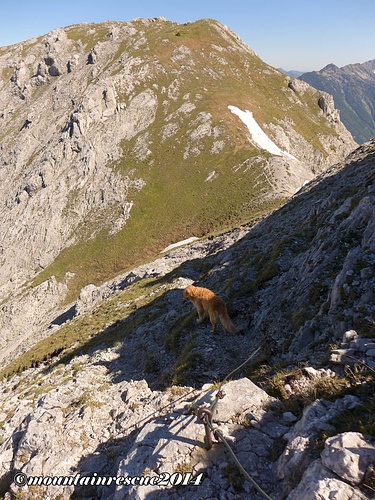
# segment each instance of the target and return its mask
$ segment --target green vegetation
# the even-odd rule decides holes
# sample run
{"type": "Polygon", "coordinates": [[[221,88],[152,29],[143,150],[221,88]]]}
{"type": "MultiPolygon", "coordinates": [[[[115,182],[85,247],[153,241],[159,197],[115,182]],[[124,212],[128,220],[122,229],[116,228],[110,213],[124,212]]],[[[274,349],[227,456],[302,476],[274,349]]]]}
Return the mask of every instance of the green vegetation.
{"type": "Polygon", "coordinates": [[[244,477],[243,475],[238,468],[239,467],[235,464],[231,463],[225,467],[224,472],[225,475],[230,483],[238,493],[243,491],[244,477]]]}
{"type": "MultiPolygon", "coordinates": [[[[138,160],[132,153],[136,138],[123,146],[123,158],[112,167],[125,175],[131,175],[134,168],[137,175],[147,182],[142,190],[133,192],[130,197],[134,203],[129,220],[123,230],[111,237],[104,228],[92,239],[87,239],[87,235],[95,226],[94,219],[81,234],[82,242],[63,250],[55,262],[39,275],[34,284],[38,284],[53,275],[62,281],[67,271],[76,273],[76,278],[70,282],[71,292],[67,300],[72,300],[86,283],[91,282],[97,284],[134,265],[150,258],[172,242],[194,235],[199,237],[220,230],[224,230],[264,214],[279,206],[280,200],[263,200],[268,188],[261,165],[257,165],[246,173],[241,170],[234,174],[231,169],[232,165],[241,163],[256,153],[250,145],[235,153],[228,151],[218,157],[209,153],[210,144],[207,140],[203,152],[197,157],[189,157],[188,161],[181,161],[183,148],[188,146],[183,136],[188,132],[181,127],[178,136],[155,146],[154,154],[149,162],[138,160]],[[211,182],[204,182],[213,169],[218,173],[218,177],[211,182]],[[175,146],[181,141],[180,150],[175,146]]],[[[160,130],[156,123],[156,134],[160,130]]]]}
{"type": "Polygon", "coordinates": [[[67,323],[48,337],[40,341],[33,347],[10,363],[0,371],[0,379],[4,377],[10,377],[14,374],[20,373],[29,368],[36,367],[45,362],[51,363],[52,359],[58,355],[66,362],[70,361],[77,354],[84,354],[104,343],[108,347],[115,345],[132,332],[135,327],[144,321],[146,311],[138,311],[138,309],[154,301],[166,290],[166,284],[161,286],[157,280],[143,280],[128,287],[114,298],[104,301],[88,315],[80,316],[67,323]],[[108,331],[108,326],[112,327],[108,331]]]}
{"type": "MultiPolygon", "coordinates": [[[[15,374],[19,374],[29,368],[37,367],[44,363],[56,370],[61,370],[64,365],[72,360],[75,356],[89,353],[98,348],[102,349],[118,345],[140,325],[145,321],[150,321],[154,317],[160,315],[160,309],[164,306],[163,296],[169,288],[168,284],[175,278],[176,273],[172,272],[162,278],[144,279],[126,288],[123,292],[117,293],[114,298],[103,301],[88,314],[74,318],[48,337],[40,341],[25,353],[19,356],[0,371],[0,379],[4,377],[10,378],[15,374]]],[[[194,351],[196,332],[191,333],[187,339],[182,338],[182,333],[194,320],[196,314],[193,310],[183,318],[179,318],[167,331],[164,341],[166,349],[175,353],[176,359],[169,372],[155,382],[168,386],[175,385],[184,385],[189,379],[191,372],[203,357],[194,351]]],[[[143,361],[143,369],[145,373],[158,375],[159,366],[158,357],[145,351],[143,361]]],[[[46,389],[45,383],[43,387],[34,387],[30,390],[34,395],[46,389]]],[[[72,367],[73,375],[80,369],[76,364],[72,367]]]]}
{"type": "Polygon", "coordinates": [[[167,385],[185,385],[188,381],[191,375],[191,371],[202,359],[203,361],[203,357],[199,352],[194,352],[195,342],[196,333],[192,333],[182,347],[181,351],[168,376],[168,380],[171,382],[167,385]]]}
{"type": "Polygon", "coordinates": [[[359,318],[354,320],[354,327],[356,331],[360,336],[368,338],[375,338],[375,322],[373,321],[368,320],[364,318],[359,318]]]}
{"type": "Polygon", "coordinates": [[[164,346],[170,350],[177,351],[179,344],[180,339],[180,335],[187,327],[193,323],[197,316],[196,310],[192,310],[191,312],[186,315],[182,318],[179,318],[166,334],[164,341],[164,346]]]}
{"type": "Polygon", "coordinates": [[[66,28],[67,37],[71,40],[82,43],[86,51],[90,52],[95,45],[100,41],[103,41],[108,33],[109,27],[107,23],[92,23],[88,24],[74,25],[70,27],[66,28]]]}
{"type": "Polygon", "coordinates": [[[347,410],[334,422],[337,432],[356,431],[375,436],[375,404],[373,396],[375,387],[374,371],[365,365],[348,368],[342,376],[316,378],[310,379],[304,375],[301,368],[293,368],[283,369],[276,364],[261,365],[252,367],[251,379],[259,385],[269,394],[283,401],[282,411],[290,411],[299,418],[302,414],[304,408],[317,399],[323,398],[332,401],[347,394],[355,395],[362,401],[362,405],[351,410],[347,410]],[[288,384],[292,384],[293,392],[291,393],[284,387],[288,384]]]}
{"type": "MultiPolygon", "coordinates": [[[[270,385],[268,388],[268,392],[278,398],[285,402],[288,400],[295,410],[296,403],[301,405],[301,410],[310,403],[319,398],[324,398],[330,400],[334,400],[341,395],[344,389],[350,386],[349,382],[346,377],[332,377],[316,378],[301,385],[300,389],[296,386],[293,391],[293,398],[285,389],[285,384],[289,383],[294,380],[300,380],[304,374],[299,368],[292,370],[277,372],[270,380],[270,385]]],[[[298,414],[302,413],[299,410],[298,414]]]]}
{"type": "Polygon", "coordinates": [[[298,331],[300,327],[304,325],[306,321],[312,318],[313,316],[312,312],[307,309],[303,306],[302,308],[294,312],[291,317],[291,326],[294,332],[298,331]]]}

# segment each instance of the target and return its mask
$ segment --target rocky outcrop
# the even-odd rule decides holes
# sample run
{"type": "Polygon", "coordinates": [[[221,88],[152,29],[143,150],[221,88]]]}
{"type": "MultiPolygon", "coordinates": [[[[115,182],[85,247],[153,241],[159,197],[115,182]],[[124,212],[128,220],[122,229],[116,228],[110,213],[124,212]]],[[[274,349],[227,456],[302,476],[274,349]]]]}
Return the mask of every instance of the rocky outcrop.
{"type": "Polygon", "coordinates": [[[359,433],[347,432],[327,439],[320,459],[313,461],[304,474],[300,484],[287,496],[288,500],[297,500],[302,497],[307,499],[328,498],[333,492],[339,498],[367,499],[371,493],[371,489],[360,491],[356,486],[363,484],[367,474],[372,473],[375,463],[375,451],[374,440],[369,436],[365,436],[359,433]]]}
{"type": "MultiPolygon", "coordinates": [[[[0,493],[8,500],[10,491],[14,495],[25,495],[37,491],[45,497],[59,495],[65,499],[77,494],[97,498],[149,498],[179,498],[183,495],[205,494],[215,498],[259,498],[254,485],[236,466],[232,453],[259,487],[276,500],[284,498],[276,472],[275,455],[281,442],[286,436],[306,435],[323,424],[323,412],[339,413],[348,407],[349,398],[334,404],[326,402],[307,408],[301,421],[294,424],[277,410],[279,403],[246,378],[224,384],[218,401],[217,392],[210,384],[198,390],[187,387],[172,387],[166,392],[151,391],[145,380],[113,382],[111,373],[104,367],[114,356],[114,351],[103,351],[93,359],[80,356],[67,366],[68,371],[55,370],[49,374],[48,388],[40,370],[32,381],[24,376],[18,379],[17,391],[9,398],[10,383],[1,395],[3,412],[0,416],[6,421],[0,432],[3,437],[0,453],[1,474],[0,493]],[[196,415],[198,408],[210,408],[216,399],[216,409],[213,413],[212,425],[219,434],[212,435],[213,447],[207,451],[205,425],[196,415]],[[61,485],[38,483],[38,479],[60,477],[61,485]],[[108,482],[109,477],[128,478],[129,484],[116,484],[115,480],[108,482]],[[187,484],[176,489],[177,483],[187,480],[187,484]],[[102,478],[94,485],[94,477],[102,478]],[[10,437],[10,429],[17,429],[10,437]],[[76,483],[68,485],[69,478],[76,483]],[[324,412],[317,411],[320,404],[324,412]]],[[[350,491],[354,498],[368,498],[359,487],[375,457],[373,443],[360,434],[346,433],[328,439],[318,467],[314,461],[304,474],[301,484],[287,498],[298,498],[298,488],[306,487],[309,495],[321,488],[322,482],[308,483],[311,474],[321,474],[323,480],[340,485],[340,491],[350,491]]],[[[301,465],[298,461],[290,461],[283,468],[296,483],[301,465]]],[[[283,456],[287,456],[291,448],[288,444],[283,456]]],[[[301,453],[307,455],[302,446],[301,453]]]]}
{"type": "Polygon", "coordinates": [[[26,292],[20,293],[9,299],[0,306],[0,327],[1,333],[0,344],[1,354],[0,359],[3,364],[27,351],[31,346],[36,344],[40,339],[48,335],[48,327],[51,322],[58,314],[61,308],[60,304],[65,298],[67,291],[67,285],[59,282],[53,277],[38,286],[26,292]]]}
{"type": "Polygon", "coordinates": [[[374,189],[372,180],[374,165],[374,142],[365,145],[349,157],[344,168],[336,166],[321,177],[318,185],[314,180],[289,204],[288,216],[281,210],[252,231],[252,237],[243,247],[252,263],[241,275],[250,285],[249,300],[254,306],[251,323],[253,334],[257,332],[274,342],[278,337],[278,350],[285,344],[285,356],[293,360],[304,359],[310,343],[314,343],[314,356],[318,355],[320,343],[323,351],[326,345],[324,339],[330,338],[335,343],[340,342],[345,332],[358,326],[366,339],[366,323],[370,332],[373,324],[374,304],[370,291],[373,287],[373,274],[370,270],[373,266],[374,189]],[[254,258],[250,257],[256,249],[260,253],[254,258]],[[289,340],[285,340],[286,331],[290,335],[289,340]],[[257,243],[262,233],[262,244],[257,243]],[[285,333],[279,336],[280,329],[285,333]]]}
{"type": "Polygon", "coordinates": [[[309,467],[304,475],[302,480],[297,488],[290,493],[287,498],[289,500],[298,500],[301,498],[308,500],[314,500],[317,498],[329,498],[333,494],[338,498],[346,498],[356,500],[365,500],[372,497],[363,492],[358,490],[342,480],[334,473],[322,465],[321,460],[315,460],[309,467]]]}
{"type": "Polygon", "coordinates": [[[331,470],[347,482],[355,486],[362,484],[366,476],[375,465],[375,449],[374,440],[359,433],[349,432],[343,434],[337,435],[326,440],[324,450],[321,456],[322,464],[327,468],[331,470]]]}
{"type": "Polygon", "coordinates": [[[340,347],[332,350],[330,360],[334,363],[336,363],[353,366],[359,363],[363,365],[368,366],[372,369],[375,369],[375,345],[374,338],[367,338],[360,336],[355,330],[351,330],[344,333],[340,347]]]}
{"type": "MultiPolygon", "coordinates": [[[[334,420],[347,409],[352,409],[360,404],[358,398],[351,396],[347,396],[332,403],[319,399],[304,410],[302,418],[285,437],[288,441],[286,447],[278,461],[277,470],[277,475],[282,481],[284,492],[287,492],[296,487],[300,481],[305,471],[317,456],[316,445],[320,431],[333,431],[334,429],[329,422],[334,420]]],[[[345,463],[345,460],[341,460],[340,464],[345,463]]]]}

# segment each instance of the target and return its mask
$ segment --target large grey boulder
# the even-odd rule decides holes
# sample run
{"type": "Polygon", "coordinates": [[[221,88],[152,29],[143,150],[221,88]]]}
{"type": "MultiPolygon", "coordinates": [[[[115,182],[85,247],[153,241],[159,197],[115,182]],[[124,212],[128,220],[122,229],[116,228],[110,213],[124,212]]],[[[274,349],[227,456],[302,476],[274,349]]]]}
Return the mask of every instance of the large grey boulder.
{"type": "MultiPolygon", "coordinates": [[[[239,414],[252,406],[255,407],[264,405],[276,400],[249,380],[250,379],[244,378],[239,380],[229,382],[222,387],[223,397],[215,406],[213,413],[213,420],[217,422],[224,422],[228,420],[228,416],[239,414]]],[[[217,391],[211,384],[203,386],[202,391],[209,391],[195,403],[199,406],[202,405],[209,406],[213,403],[216,397],[217,391]]]]}
{"type": "Polygon", "coordinates": [[[283,482],[285,488],[288,492],[297,485],[303,474],[313,460],[318,457],[315,443],[320,431],[335,431],[330,421],[338,417],[344,411],[355,407],[359,402],[357,398],[353,396],[348,395],[343,398],[339,399],[334,402],[330,402],[325,400],[317,400],[305,409],[302,417],[288,434],[284,437],[288,439],[287,446],[278,460],[277,469],[278,476],[283,482]]]}
{"type": "Polygon", "coordinates": [[[353,485],[358,485],[362,483],[369,468],[375,466],[375,446],[374,439],[357,432],[347,432],[327,439],[321,457],[323,465],[335,473],[341,478],[353,485]]]}
{"type": "Polygon", "coordinates": [[[367,500],[370,498],[356,488],[354,488],[339,478],[327,468],[322,465],[321,460],[317,459],[310,465],[304,474],[302,479],[298,486],[288,495],[287,500],[321,500],[325,499],[340,500],[367,500]]]}

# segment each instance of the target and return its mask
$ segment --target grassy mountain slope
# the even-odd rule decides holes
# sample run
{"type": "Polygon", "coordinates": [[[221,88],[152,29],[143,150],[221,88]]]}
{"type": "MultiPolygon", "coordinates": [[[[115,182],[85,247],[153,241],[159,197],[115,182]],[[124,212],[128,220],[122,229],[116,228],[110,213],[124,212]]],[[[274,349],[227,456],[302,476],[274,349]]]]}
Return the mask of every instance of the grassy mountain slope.
{"type": "MultiPolygon", "coordinates": [[[[278,206],[297,187],[287,182],[297,172],[306,171],[307,179],[353,147],[353,142],[323,114],[317,104],[320,93],[310,87],[295,93],[289,88],[285,76],[267,65],[231,31],[211,19],[183,25],[159,19],[71,26],[14,46],[0,49],[1,85],[0,98],[4,108],[2,134],[5,200],[1,210],[4,239],[19,252],[12,256],[12,280],[21,283],[37,273],[36,285],[54,274],[63,281],[69,271],[69,297],[76,296],[80,288],[88,282],[99,282],[155,254],[168,244],[192,235],[200,236],[245,222],[278,206]],[[253,143],[245,125],[227,109],[228,105],[251,110],[256,120],[271,138],[303,162],[286,166],[284,177],[287,188],[281,189],[269,163],[270,155],[253,143]],[[16,235],[12,229],[16,218],[25,220],[25,225],[16,235]]],[[[4,252],[2,269],[4,280],[8,280],[10,253],[4,252]]]]}

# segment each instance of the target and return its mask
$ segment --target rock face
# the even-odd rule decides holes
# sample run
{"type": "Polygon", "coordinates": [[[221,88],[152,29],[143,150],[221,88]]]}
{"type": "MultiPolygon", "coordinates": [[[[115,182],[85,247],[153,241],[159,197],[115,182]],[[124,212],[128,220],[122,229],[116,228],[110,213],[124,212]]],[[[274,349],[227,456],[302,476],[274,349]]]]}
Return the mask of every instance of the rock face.
{"type": "Polygon", "coordinates": [[[371,139],[375,134],[375,108],[374,104],[375,98],[375,60],[371,60],[361,64],[351,64],[340,68],[331,63],[321,70],[302,74],[299,78],[316,88],[332,95],[336,105],[340,111],[340,115],[343,122],[358,143],[362,143],[371,139]]]}
{"type": "Polygon", "coordinates": [[[247,270],[242,265],[240,277],[249,284],[248,303],[252,305],[251,320],[252,335],[260,335],[266,340],[273,343],[278,339],[275,350],[285,350],[285,356],[293,360],[304,359],[310,344],[315,343],[310,352],[312,356],[319,357],[320,344],[323,352],[326,348],[325,339],[329,338],[336,343],[341,341],[345,332],[358,327],[362,338],[366,338],[367,331],[372,332],[374,317],[374,299],[370,291],[374,285],[373,262],[374,194],[373,178],[374,168],[374,142],[366,144],[349,157],[344,168],[336,166],[319,178],[319,184],[314,181],[304,188],[303,192],[288,204],[288,214],[281,209],[252,231],[252,237],[239,245],[238,250],[242,255],[245,251],[249,258],[247,270]]]}
{"type": "Polygon", "coordinates": [[[355,486],[362,484],[367,473],[374,468],[375,462],[375,454],[374,439],[359,433],[347,432],[347,433],[336,435],[326,440],[324,449],[321,455],[321,459],[312,462],[305,472],[301,481],[297,488],[292,491],[288,496],[288,500],[297,500],[300,498],[312,499],[321,498],[329,498],[333,494],[338,498],[364,499],[369,498],[365,491],[358,490],[355,486]]]}
{"type": "MultiPolygon", "coordinates": [[[[215,498],[225,495],[229,498],[259,498],[254,487],[232,464],[231,456],[224,444],[213,437],[213,447],[208,452],[204,440],[205,432],[203,423],[191,409],[210,406],[217,392],[209,384],[198,391],[188,387],[172,387],[167,393],[151,391],[145,381],[134,381],[112,384],[110,374],[102,363],[111,360],[113,353],[103,351],[93,360],[78,357],[69,365],[70,377],[56,371],[49,379],[51,386],[43,396],[38,395],[37,386],[43,385],[41,372],[37,373],[35,381],[29,381],[24,377],[19,380],[19,388],[26,389],[29,396],[21,401],[2,430],[2,434],[17,425],[17,432],[0,446],[1,481],[0,488],[3,496],[9,487],[14,495],[27,495],[37,492],[45,497],[70,498],[75,495],[119,499],[128,496],[132,498],[181,498],[181,490],[184,495],[203,494],[215,498]],[[62,483],[58,485],[37,483],[39,476],[76,479],[75,484],[62,483]],[[26,474],[29,485],[18,486],[12,483],[15,472],[26,474]],[[128,478],[129,484],[103,483],[103,476],[128,478]],[[191,483],[174,490],[173,483],[181,478],[191,478],[191,483]],[[102,479],[96,484],[85,482],[84,478],[91,475],[102,479]],[[159,483],[139,485],[142,477],[144,482],[153,476],[159,483]],[[98,384],[93,388],[92,382],[93,376],[98,384]],[[130,484],[131,478],[138,478],[136,483],[130,484]]],[[[306,419],[310,409],[306,410],[305,417],[292,428],[290,422],[277,416],[277,402],[247,379],[241,379],[223,385],[224,396],[217,403],[213,424],[242,465],[259,486],[275,499],[283,498],[272,455],[278,441],[288,433],[303,433],[312,428],[306,419]]],[[[340,477],[341,491],[351,491],[355,498],[368,498],[355,486],[349,486],[345,481],[350,477],[358,486],[375,456],[373,445],[360,434],[346,433],[329,439],[322,455],[320,469],[333,468],[340,477]],[[361,460],[348,460],[345,454],[361,456],[361,460]],[[333,466],[330,457],[336,453],[333,466]]],[[[2,395],[3,410],[7,412],[14,407],[15,396],[6,398],[2,395]]],[[[307,487],[306,492],[317,491],[321,486],[316,483],[307,487]]],[[[346,401],[335,405],[338,413],[348,406],[346,401]]],[[[307,473],[318,474],[314,461],[307,473]]],[[[301,464],[288,464],[290,474],[301,464]]],[[[295,489],[287,498],[299,498],[295,489]]],[[[327,481],[333,475],[326,472],[323,477],[327,481]]],[[[306,484],[306,472],[301,484],[306,484]]]]}
{"type": "MultiPolygon", "coordinates": [[[[213,493],[228,490],[228,495],[235,493],[236,481],[243,482],[240,477],[232,478],[225,449],[214,438],[214,448],[209,452],[204,448],[204,425],[188,408],[209,405],[215,391],[209,385],[198,391],[187,387],[173,388],[164,393],[151,391],[145,381],[134,381],[111,385],[111,375],[101,363],[110,360],[113,354],[109,352],[100,355],[93,364],[82,358],[77,358],[71,366],[73,378],[64,382],[56,372],[49,381],[56,387],[40,397],[34,392],[36,385],[28,383],[29,397],[19,405],[6,428],[17,425],[19,429],[14,439],[5,441],[0,448],[2,474],[4,482],[10,468],[21,471],[30,476],[49,475],[87,475],[93,468],[101,475],[135,476],[154,475],[156,471],[173,473],[177,471],[190,471],[196,477],[201,474],[200,486],[184,486],[184,494],[205,489],[213,493]],[[91,382],[93,375],[100,384],[93,391],[91,382]]],[[[225,405],[218,404],[219,413],[214,418],[215,425],[229,441],[245,466],[254,470],[268,489],[275,486],[267,475],[267,453],[273,442],[270,432],[272,425],[279,425],[279,435],[288,431],[288,424],[278,424],[274,413],[263,410],[263,405],[273,400],[246,378],[225,384],[225,405]],[[254,422],[259,422],[258,428],[249,429],[240,424],[251,414],[254,422]]],[[[95,497],[122,498],[127,494],[135,498],[145,498],[152,492],[159,498],[165,498],[165,489],[160,485],[137,487],[118,487],[114,484],[109,486],[90,488],[95,497]]],[[[90,489],[76,485],[71,487],[43,487],[44,494],[52,497],[58,493],[69,499],[73,493],[88,494],[90,489]]],[[[31,489],[12,486],[13,493],[24,494],[31,489]]],[[[3,401],[3,410],[8,411],[12,406],[12,401],[3,401]]],[[[251,485],[247,484],[241,498],[252,493],[251,485]]]]}
{"type": "Polygon", "coordinates": [[[321,456],[323,465],[334,472],[343,479],[353,485],[358,485],[363,482],[370,466],[374,468],[375,462],[375,450],[374,441],[364,437],[361,433],[348,432],[328,439],[325,444],[325,448],[321,456]]]}
{"type": "MultiPolygon", "coordinates": [[[[337,401],[333,404],[327,401],[320,401],[318,400],[306,408],[301,419],[288,434],[284,436],[288,441],[286,447],[278,461],[278,466],[277,471],[278,477],[282,480],[284,489],[288,492],[299,483],[303,474],[317,455],[315,443],[321,430],[333,430],[328,422],[332,421],[348,409],[352,409],[359,404],[358,399],[351,396],[347,396],[342,399],[337,401]]],[[[337,461],[341,464],[336,466],[347,470],[348,463],[343,456],[337,461]]],[[[369,456],[374,456],[370,449],[369,456]]],[[[328,456],[332,457],[332,453],[328,452],[328,456]]],[[[321,456],[327,456],[327,451],[321,456]]],[[[361,466],[366,468],[368,464],[361,466]]],[[[324,465],[329,461],[327,460],[324,465]]]]}
{"type": "Polygon", "coordinates": [[[1,361],[8,360],[25,352],[41,338],[45,337],[47,327],[56,317],[60,308],[60,303],[67,293],[67,286],[52,277],[26,293],[18,295],[9,299],[0,309],[0,329],[2,334],[0,339],[1,361]]]}
{"type": "Polygon", "coordinates": [[[359,336],[355,330],[350,330],[344,333],[342,341],[339,348],[333,350],[330,359],[333,363],[342,363],[354,366],[358,361],[368,366],[373,370],[375,367],[375,346],[374,339],[359,336]]]}
{"type": "Polygon", "coordinates": [[[287,500],[298,500],[301,498],[308,500],[314,500],[318,498],[328,498],[333,496],[337,498],[344,498],[356,500],[365,500],[371,497],[364,492],[359,491],[340,479],[328,469],[323,466],[320,460],[316,460],[308,468],[299,486],[288,495],[287,500]]]}

